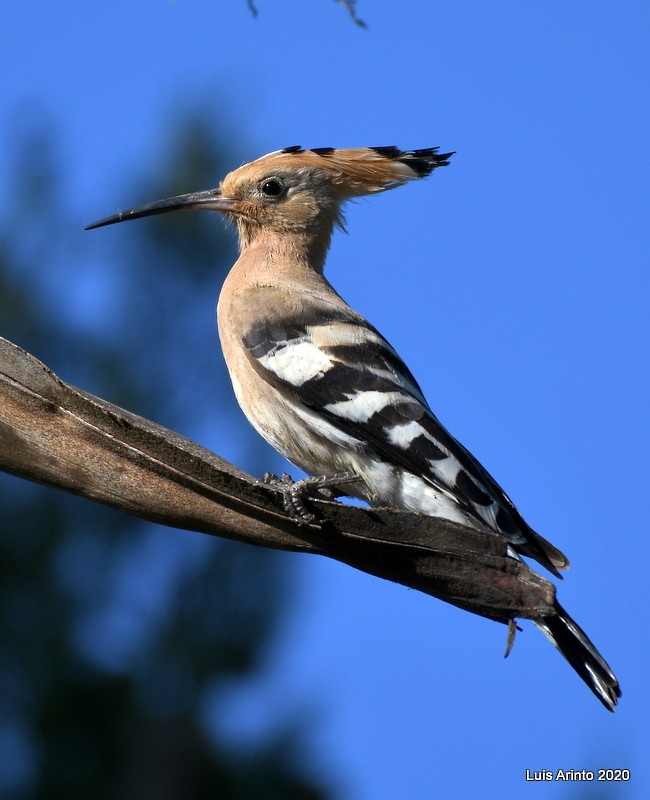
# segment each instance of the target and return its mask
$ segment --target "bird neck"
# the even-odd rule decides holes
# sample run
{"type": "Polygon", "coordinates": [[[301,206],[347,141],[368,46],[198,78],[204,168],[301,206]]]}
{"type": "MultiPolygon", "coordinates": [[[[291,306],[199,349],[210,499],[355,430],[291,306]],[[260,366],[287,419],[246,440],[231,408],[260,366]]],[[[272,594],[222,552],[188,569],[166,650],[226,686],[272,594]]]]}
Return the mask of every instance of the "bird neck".
{"type": "Polygon", "coordinates": [[[322,275],[331,238],[333,225],[328,230],[320,226],[316,232],[310,230],[288,231],[280,231],[258,228],[254,235],[245,237],[240,234],[241,255],[239,261],[259,272],[270,271],[277,274],[280,267],[285,275],[290,275],[296,272],[304,273],[305,270],[322,275]]]}

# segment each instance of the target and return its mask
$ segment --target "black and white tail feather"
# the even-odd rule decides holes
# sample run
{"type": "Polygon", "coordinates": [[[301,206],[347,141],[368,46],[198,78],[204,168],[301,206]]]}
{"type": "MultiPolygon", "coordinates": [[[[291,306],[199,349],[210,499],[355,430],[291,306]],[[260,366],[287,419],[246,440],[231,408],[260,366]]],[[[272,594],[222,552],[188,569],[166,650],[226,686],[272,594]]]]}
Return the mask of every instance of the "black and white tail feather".
{"type": "Polygon", "coordinates": [[[621,693],[616,676],[586,634],[563,608],[560,604],[556,603],[557,615],[534,621],[538,628],[559,651],[608,710],[614,711],[621,693]]]}

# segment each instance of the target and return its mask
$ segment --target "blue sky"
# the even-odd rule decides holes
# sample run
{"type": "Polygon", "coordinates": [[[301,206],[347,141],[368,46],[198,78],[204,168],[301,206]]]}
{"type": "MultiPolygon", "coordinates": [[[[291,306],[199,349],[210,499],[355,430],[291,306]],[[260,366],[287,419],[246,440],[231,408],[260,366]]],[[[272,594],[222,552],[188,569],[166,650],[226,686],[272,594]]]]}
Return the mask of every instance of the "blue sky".
{"type": "MultiPolygon", "coordinates": [[[[338,290],[385,334],[408,362],[439,417],[489,468],[533,526],[569,554],[573,565],[560,589],[561,601],[589,633],[618,673],[624,693],[619,712],[608,714],[534,628],[528,624],[504,663],[505,630],[432,599],[323,560],[295,556],[300,611],[287,620],[263,682],[232,698],[232,736],[252,736],[268,717],[307,705],[319,721],[309,760],[341,787],[344,800],[486,796],[579,797],[584,784],[525,784],[525,770],[623,768],[633,770],[629,784],[591,786],[593,797],[647,798],[648,642],[646,568],[650,556],[644,507],[648,493],[648,235],[650,12],[646,2],[437,2],[377,3],[361,0],[357,9],[370,28],[362,31],[332,0],[259,1],[255,20],[243,0],[68,2],[49,4],[24,0],[6,5],[0,35],[0,169],[6,170],[7,144],[26,116],[50,118],[60,126],[67,183],[79,217],[69,256],[82,251],[102,279],[107,239],[82,232],[83,224],[149,198],[123,196],[129,181],[152,171],[166,135],[159,127],[175,107],[211,96],[211,113],[242,162],[286,145],[323,146],[399,145],[457,150],[451,166],[428,180],[347,208],[349,236],[336,235],[327,273],[338,290]]],[[[202,443],[236,461],[237,448],[224,427],[195,433],[202,443]]],[[[207,174],[199,189],[217,184],[221,176],[207,174]]]]}

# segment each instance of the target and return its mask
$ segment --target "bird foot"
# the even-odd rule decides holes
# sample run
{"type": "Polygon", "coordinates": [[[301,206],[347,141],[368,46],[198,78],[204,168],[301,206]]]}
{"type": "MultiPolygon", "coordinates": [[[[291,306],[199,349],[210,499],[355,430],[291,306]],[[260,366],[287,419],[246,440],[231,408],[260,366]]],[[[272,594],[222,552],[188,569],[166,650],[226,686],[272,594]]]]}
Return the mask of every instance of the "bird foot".
{"type": "Polygon", "coordinates": [[[357,477],[347,473],[331,476],[321,476],[311,477],[295,481],[286,472],[279,477],[272,473],[265,473],[259,483],[279,489],[283,495],[284,508],[294,522],[301,526],[312,524],[320,524],[319,518],[305,506],[304,499],[309,498],[331,500],[345,493],[339,490],[339,486],[358,481],[357,477]]]}

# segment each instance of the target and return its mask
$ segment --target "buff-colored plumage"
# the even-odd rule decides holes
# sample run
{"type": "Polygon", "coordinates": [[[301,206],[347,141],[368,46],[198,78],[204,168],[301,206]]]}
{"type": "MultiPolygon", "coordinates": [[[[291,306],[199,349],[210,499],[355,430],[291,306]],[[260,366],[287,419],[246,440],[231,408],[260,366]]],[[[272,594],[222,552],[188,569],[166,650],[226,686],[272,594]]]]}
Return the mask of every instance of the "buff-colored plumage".
{"type": "Polygon", "coordinates": [[[226,194],[234,179],[249,180],[256,174],[260,177],[276,169],[283,170],[288,168],[292,170],[323,171],[334,184],[341,200],[348,198],[381,192],[400,186],[411,180],[424,177],[432,172],[435,167],[446,165],[452,153],[438,154],[437,147],[412,151],[402,151],[395,147],[359,148],[322,148],[307,150],[297,147],[290,147],[266,155],[246,165],[225,178],[222,184],[222,191],[226,194]]]}
{"type": "Polygon", "coordinates": [[[270,153],[228,174],[219,187],[220,196],[233,199],[234,220],[237,225],[242,246],[248,246],[261,229],[286,233],[308,232],[313,244],[312,251],[324,255],[329,245],[332,223],[343,227],[342,203],[351,198],[386,191],[427,175],[437,167],[446,165],[452,153],[438,154],[437,148],[407,151],[392,147],[334,149],[322,148],[308,150],[295,146],[270,153]],[[284,205],[270,207],[265,203],[260,203],[255,188],[274,178],[292,183],[284,205]]]}

